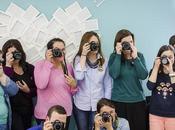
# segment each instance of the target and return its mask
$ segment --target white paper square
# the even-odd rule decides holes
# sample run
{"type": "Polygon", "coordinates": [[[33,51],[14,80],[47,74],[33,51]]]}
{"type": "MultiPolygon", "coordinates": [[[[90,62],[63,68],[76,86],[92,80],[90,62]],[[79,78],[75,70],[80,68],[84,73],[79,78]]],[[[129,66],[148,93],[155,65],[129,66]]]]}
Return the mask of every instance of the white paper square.
{"type": "Polygon", "coordinates": [[[11,16],[2,11],[0,11],[0,23],[4,25],[9,25],[11,17],[11,16]]]}
{"type": "Polygon", "coordinates": [[[66,13],[67,13],[71,16],[75,15],[75,14],[81,10],[81,8],[78,2],[77,1],[75,2],[69,6],[65,9],[66,13]]]}
{"type": "Polygon", "coordinates": [[[12,17],[21,18],[22,14],[23,15],[25,11],[20,7],[13,3],[11,3],[8,8],[7,7],[6,13],[12,16],[12,17]]]}

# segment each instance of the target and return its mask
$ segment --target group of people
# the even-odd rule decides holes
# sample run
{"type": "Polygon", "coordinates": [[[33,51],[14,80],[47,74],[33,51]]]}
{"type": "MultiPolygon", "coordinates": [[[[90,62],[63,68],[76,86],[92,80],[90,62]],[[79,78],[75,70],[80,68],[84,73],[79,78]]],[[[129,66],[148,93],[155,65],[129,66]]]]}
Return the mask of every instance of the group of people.
{"type": "Polygon", "coordinates": [[[0,130],[68,130],[71,116],[74,115],[75,120],[78,130],[166,130],[175,130],[175,76],[174,55],[175,35],[170,38],[170,45],[164,45],[160,47],[152,69],[148,72],[143,54],[137,51],[134,34],[128,30],[123,29],[118,31],[115,37],[113,51],[108,61],[103,55],[102,50],[102,46],[99,35],[93,31],[86,32],[82,37],[78,51],[72,63],[67,63],[65,57],[65,43],[63,39],[57,38],[51,39],[47,44],[47,49],[45,55],[45,59],[38,61],[34,66],[26,61],[26,55],[20,42],[15,39],[10,39],[4,44],[0,53],[0,130]],[[149,105],[149,111],[144,95],[142,83],[148,76],[147,86],[152,92],[151,99],[149,105]],[[38,126],[31,127],[33,114],[38,126]],[[35,104],[34,99],[37,99],[35,104]]]}

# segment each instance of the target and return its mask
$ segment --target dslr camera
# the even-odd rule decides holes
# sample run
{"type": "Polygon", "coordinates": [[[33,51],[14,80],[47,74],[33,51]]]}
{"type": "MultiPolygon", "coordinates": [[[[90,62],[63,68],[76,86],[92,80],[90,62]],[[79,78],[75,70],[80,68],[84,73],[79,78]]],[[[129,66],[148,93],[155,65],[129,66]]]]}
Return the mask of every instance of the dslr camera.
{"type": "Polygon", "coordinates": [[[123,43],[122,41],[122,50],[131,50],[131,47],[129,42],[124,41],[123,43]]]}
{"type": "Polygon", "coordinates": [[[64,130],[64,123],[59,121],[60,120],[54,120],[56,121],[52,122],[53,130],[64,130]]]}
{"type": "Polygon", "coordinates": [[[63,55],[63,53],[60,49],[56,48],[57,49],[52,49],[53,58],[54,57],[62,57],[63,55]]]}
{"type": "Polygon", "coordinates": [[[12,52],[14,60],[21,60],[22,58],[22,53],[17,51],[13,51],[15,52],[12,52]]]}
{"type": "Polygon", "coordinates": [[[89,43],[90,45],[90,50],[93,51],[97,51],[99,47],[100,46],[96,45],[98,44],[93,41],[89,43]]]}
{"type": "Polygon", "coordinates": [[[105,112],[104,111],[101,115],[102,117],[102,121],[106,123],[106,122],[110,122],[110,119],[111,115],[109,113],[105,112]]]}
{"type": "Polygon", "coordinates": [[[162,65],[166,65],[169,64],[168,57],[165,55],[160,58],[161,62],[162,65]]]}

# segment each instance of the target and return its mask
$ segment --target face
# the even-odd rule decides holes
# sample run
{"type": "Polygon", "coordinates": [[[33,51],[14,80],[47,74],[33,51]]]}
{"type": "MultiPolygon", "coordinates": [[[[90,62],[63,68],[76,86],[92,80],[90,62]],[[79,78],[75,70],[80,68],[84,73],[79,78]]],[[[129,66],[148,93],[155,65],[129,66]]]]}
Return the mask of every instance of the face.
{"type": "MultiPolygon", "coordinates": [[[[99,42],[96,36],[92,36],[89,40],[89,42],[90,44],[93,40],[99,47],[99,42]]],[[[90,51],[90,53],[98,53],[99,48],[97,51],[90,51]]]]}
{"type": "MultiPolygon", "coordinates": [[[[134,46],[134,42],[132,36],[131,35],[126,37],[125,36],[122,40],[121,38],[121,43],[126,42],[130,43],[131,46],[134,46]]],[[[131,50],[126,50],[122,52],[125,54],[130,53],[131,53],[131,50]]]]}
{"type": "Polygon", "coordinates": [[[66,124],[66,120],[67,116],[66,114],[60,114],[56,112],[54,112],[51,114],[51,118],[47,117],[46,116],[46,121],[55,122],[53,121],[59,120],[59,121],[64,123],[65,124],[66,124]]]}
{"type": "Polygon", "coordinates": [[[57,60],[61,62],[62,61],[64,61],[65,47],[64,43],[62,42],[55,42],[53,45],[53,49],[59,49],[63,52],[63,56],[62,57],[54,58],[57,60]]]}
{"type": "MultiPolygon", "coordinates": [[[[8,48],[7,52],[11,52],[11,53],[15,51],[19,51],[14,47],[9,47],[11,48],[8,48]]],[[[21,60],[14,60],[14,63],[17,63],[21,60]]]]}
{"type": "Polygon", "coordinates": [[[104,113],[105,112],[109,113],[109,115],[110,113],[113,118],[113,121],[115,121],[116,114],[115,110],[116,109],[109,106],[103,106],[100,110],[100,114],[104,113]]]}
{"type": "Polygon", "coordinates": [[[173,65],[174,63],[174,53],[170,50],[166,50],[168,51],[164,51],[161,55],[161,58],[163,56],[167,56],[173,65]]]}

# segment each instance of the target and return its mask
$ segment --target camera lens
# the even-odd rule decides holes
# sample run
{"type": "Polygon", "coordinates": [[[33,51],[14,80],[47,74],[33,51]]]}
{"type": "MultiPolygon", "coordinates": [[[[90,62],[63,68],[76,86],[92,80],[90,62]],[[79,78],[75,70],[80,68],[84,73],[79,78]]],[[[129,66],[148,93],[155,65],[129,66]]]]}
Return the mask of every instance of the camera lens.
{"type": "Polygon", "coordinates": [[[90,50],[93,51],[97,51],[99,47],[97,44],[97,42],[96,44],[93,40],[91,43],[90,41],[90,50]]]}
{"type": "Polygon", "coordinates": [[[122,41],[122,50],[131,50],[131,47],[129,42],[124,41],[123,43],[122,41]]]}
{"type": "Polygon", "coordinates": [[[22,58],[22,53],[17,51],[15,51],[11,54],[13,54],[13,58],[16,60],[21,60],[22,58]]]}
{"type": "Polygon", "coordinates": [[[62,51],[60,49],[56,48],[57,49],[52,49],[53,58],[54,57],[62,57],[63,55],[62,51]]]}
{"type": "Polygon", "coordinates": [[[164,56],[161,57],[161,64],[165,65],[169,64],[168,57],[164,55],[164,56]]]}
{"type": "Polygon", "coordinates": [[[52,123],[53,127],[54,130],[63,130],[64,128],[64,123],[59,121],[60,120],[57,120],[52,123]]]}
{"type": "Polygon", "coordinates": [[[109,113],[105,112],[103,112],[101,116],[102,116],[102,121],[105,122],[110,122],[110,117],[111,115],[109,113]]]}

